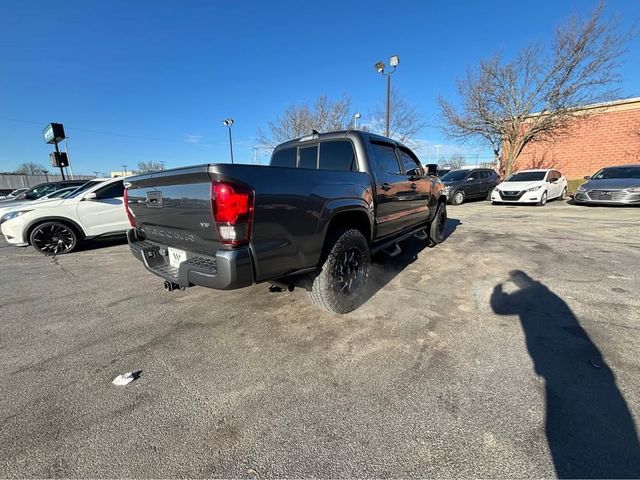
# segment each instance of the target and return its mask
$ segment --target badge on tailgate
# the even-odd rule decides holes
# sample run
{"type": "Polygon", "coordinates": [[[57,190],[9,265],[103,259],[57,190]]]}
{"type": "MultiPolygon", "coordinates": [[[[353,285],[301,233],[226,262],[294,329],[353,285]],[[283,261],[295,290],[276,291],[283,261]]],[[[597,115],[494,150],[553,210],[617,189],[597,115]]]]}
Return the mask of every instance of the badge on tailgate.
{"type": "Polygon", "coordinates": [[[153,207],[158,207],[162,206],[162,192],[160,191],[147,191],[146,194],[146,202],[148,206],[153,207]]]}

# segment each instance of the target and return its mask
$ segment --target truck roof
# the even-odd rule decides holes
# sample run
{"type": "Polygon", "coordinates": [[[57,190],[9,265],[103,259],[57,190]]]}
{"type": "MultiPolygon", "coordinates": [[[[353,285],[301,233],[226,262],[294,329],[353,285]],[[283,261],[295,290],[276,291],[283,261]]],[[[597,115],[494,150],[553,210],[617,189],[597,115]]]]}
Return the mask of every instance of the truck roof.
{"type": "Polygon", "coordinates": [[[390,142],[408,148],[407,146],[396,140],[370,132],[352,129],[342,130],[322,133],[316,132],[279,144],[273,151],[309,142],[315,142],[325,140],[342,139],[361,140],[370,140],[372,139],[386,142],[390,142]]]}

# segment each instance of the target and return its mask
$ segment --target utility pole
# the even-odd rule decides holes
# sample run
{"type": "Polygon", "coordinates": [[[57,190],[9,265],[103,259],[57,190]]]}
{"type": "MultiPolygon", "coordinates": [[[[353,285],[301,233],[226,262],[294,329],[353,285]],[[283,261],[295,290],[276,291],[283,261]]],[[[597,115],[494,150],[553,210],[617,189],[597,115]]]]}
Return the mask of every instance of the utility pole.
{"type": "Polygon", "coordinates": [[[127,176],[127,166],[128,165],[124,164],[122,165],[121,165],[123,169],[123,176],[127,176]]]}
{"type": "Polygon", "coordinates": [[[101,174],[100,176],[101,172],[97,171],[92,172],[95,174],[96,178],[100,178],[101,174]]]}

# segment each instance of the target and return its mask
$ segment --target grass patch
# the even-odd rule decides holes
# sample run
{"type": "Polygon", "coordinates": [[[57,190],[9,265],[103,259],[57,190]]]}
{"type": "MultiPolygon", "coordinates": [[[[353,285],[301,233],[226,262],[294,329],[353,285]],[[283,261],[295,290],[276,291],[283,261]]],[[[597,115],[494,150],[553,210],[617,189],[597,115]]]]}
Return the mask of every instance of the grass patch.
{"type": "Polygon", "coordinates": [[[570,195],[574,195],[576,191],[579,186],[586,182],[586,180],[582,179],[569,179],[568,182],[568,194],[570,195]]]}

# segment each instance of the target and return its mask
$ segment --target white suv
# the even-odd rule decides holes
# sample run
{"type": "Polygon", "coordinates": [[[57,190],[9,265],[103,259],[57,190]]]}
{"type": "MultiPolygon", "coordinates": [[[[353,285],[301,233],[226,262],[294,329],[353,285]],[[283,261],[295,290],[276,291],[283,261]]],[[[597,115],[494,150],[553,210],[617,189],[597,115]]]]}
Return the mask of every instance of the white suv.
{"type": "Polygon", "coordinates": [[[108,235],[124,233],[130,227],[123,200],[124,188],[122,177],[100,181],[94,181],[80,187],[65,198],[48,200],[19,206],[0,217],[0,228],[8,243],[19,246],[26,246],[30,244],[37,250],[47,255],[54,255],[68,253],[74,250],[81,240],[108,235]]]}

